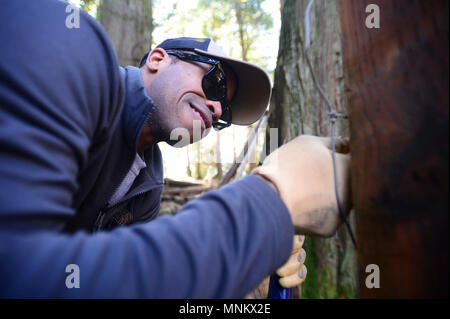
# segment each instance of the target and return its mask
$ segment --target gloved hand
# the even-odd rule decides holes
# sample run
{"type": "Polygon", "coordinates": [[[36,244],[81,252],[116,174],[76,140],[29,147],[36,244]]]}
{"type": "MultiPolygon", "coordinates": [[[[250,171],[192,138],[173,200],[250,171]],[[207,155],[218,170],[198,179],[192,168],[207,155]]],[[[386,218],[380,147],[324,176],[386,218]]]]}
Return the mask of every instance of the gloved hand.
{"type": "Polygon", "coordinates": [[[307,272],[306,266],[304,264],[306,257],[306,252],[302,247],[304,242],[305,236],[301,235],[295,235],[294,240],[292,252],[291,256],[285,264],[276,271],[277,275],[280,277],[279,282],[280,285],[285,288],[291,288],[299,285],[305,280],[307,272]]]}
{"type": "MultiPolygon", "coordinates": [[[[254,169],[252,173],[260,176],[273,184],[290,212],[296,233],[314,236],[329,237],[333,235],[342,221],[339,215],[335,194],[332,159],[331,138],[302,135],[283,145],[264,160],[263,165],[254,169]]],[[[350,210],[351,206],[350,177],[349,170],[350,156],[339,153],[348,152],[348,141],[336,137],[336,163],[339,194],[343,209],[347,215],[350,210]]]]}

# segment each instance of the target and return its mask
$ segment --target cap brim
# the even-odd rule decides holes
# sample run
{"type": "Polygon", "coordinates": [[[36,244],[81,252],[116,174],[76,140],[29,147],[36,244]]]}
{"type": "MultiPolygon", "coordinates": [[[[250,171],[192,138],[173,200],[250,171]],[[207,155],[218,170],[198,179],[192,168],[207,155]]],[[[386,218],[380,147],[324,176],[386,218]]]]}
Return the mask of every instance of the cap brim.
{"type": "Polygon", "coordinates": [[[247,62],[234,59],[225,56],[209,53],[203,50],[196,49],[193,50],[199,54],[218,59],[225,62],[230,65],[238,78],[238,88],[236,93],[232,100],[231,106],[232,110],[232,123],[239,125],[249,125],[255,122],[262,117],[270,101],[271,93],[271,82],[269,76],[262,68],[247,62]]]}

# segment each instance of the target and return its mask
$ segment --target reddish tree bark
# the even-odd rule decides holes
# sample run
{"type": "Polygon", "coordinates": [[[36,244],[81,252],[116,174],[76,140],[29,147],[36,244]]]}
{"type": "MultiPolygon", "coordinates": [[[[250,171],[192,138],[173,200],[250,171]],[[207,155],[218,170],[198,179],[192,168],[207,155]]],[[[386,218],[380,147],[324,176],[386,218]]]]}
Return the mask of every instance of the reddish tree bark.
{"type": "Polygon", "coordinates": [[[342,35],[343,58],[350,122],[352,157],[352,184],[356,212],[359,258],[361,265],[361,297],[401,298],[420,297],[448,297],[448,189],[449,172],[448,167],[449,55],[448,45],[449,26],[447,1],[343,0],[339,5],[342,35]],[[367,275],[364,267],[369,264],[378,264],[380,271],[380,288],[367,289],[364,283],[367,275]],[[380,29],[368,29],[365,25],[367,4],[378,4],[380,11],[380,29]]]}

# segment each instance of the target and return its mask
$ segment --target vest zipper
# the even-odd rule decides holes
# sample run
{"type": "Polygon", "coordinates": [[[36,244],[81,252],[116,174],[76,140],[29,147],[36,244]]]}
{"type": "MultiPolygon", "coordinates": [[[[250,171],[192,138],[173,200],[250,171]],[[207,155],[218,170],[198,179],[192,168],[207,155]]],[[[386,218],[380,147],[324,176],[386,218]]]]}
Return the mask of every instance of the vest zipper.
{"type": "Polygon", "coordinates": [[[94,224],[95,225],[94,230],[94,232],[96,232],[100,230],[102,226],[103,221],[105,216],[105,213],[101,210],[98,215],[96,220],[94,224]]]}
{"type": "Polygon", "coordinates": [[[133,198],[135,198],[144,194],[154,189],[153,187],[146,190],[145,190],[132,195],[134,196],[127,197],[123,199],[111,206],[106,205],[105,208],[101,209],[94,224],[94,232],[96,232],[100,230],[103,225],[104,217],[105,219],[106,214],[104,211],[107,209],[111,209],[133,198]]]}

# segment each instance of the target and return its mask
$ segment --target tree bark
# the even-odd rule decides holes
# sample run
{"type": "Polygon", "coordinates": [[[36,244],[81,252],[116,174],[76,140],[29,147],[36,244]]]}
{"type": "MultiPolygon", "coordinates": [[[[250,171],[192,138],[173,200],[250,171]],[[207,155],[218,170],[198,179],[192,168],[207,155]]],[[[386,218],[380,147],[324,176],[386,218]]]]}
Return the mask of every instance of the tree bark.
{"type": "Polygon", "coordinates": [[[346,0],[340,2],[339,7],[343,38],[343,53],[349,110],[352,154],[352,187],[357,219],[357,233],[361,266],[376,264],[380,271],[380,288],[367,289],[364,278],[360,280],[362,297],[389,298],[448,298],[448,208],[449,175],[448,166],[449,72],[448,21],[449,3],[445,1],[434,1],[346,0]],[[380,9],[380,28],[366,28],[365,21],[368,15],[365,11],[367,4],[377,4],[380,9]]]}
{"type": "Polygon", "coordinates": [[[216,150],[215,154],[216,156],[216,165],[217,173],[215,177],[216,178],[220,180],[223,176],[223,170],[221,154],[221,145],[220,140],[221,135],[220,131],[217,131],[216,134],[217,138],[216,139],[216,146],[215,144],[216,150]]]}
{"type": "MultiPolygon", "coordinates": [[[[270,128],[278,128],[278,138],[279,146],[301,134],[309,134],[329,137],[329,125],[326,106],[315,87],[304,54],[304,16],[309,0],[286,0],[283,5],[279,49],[269,123],[270,128]]],[[[302,298],[352,298],[357,296],[357,271],[356,254],[345,228],[341,227],[335,236],[325,239],[307,237],[305,244],[307,254],[306,265],[309,271],[306,280],[302,285],[302,298]]],[[[338,111],[345,113],[347,101],[343,93],[344,89],[341,50],[339,19],[336,1],[315,1],[311,11],[311,45],[309,51],[309,56],[317,79],[330,101],[338,111]]],[[[348,124],[343,120],[338,120],[336,129],[339,135],[348,135],[348,124]]],[[[350,222],[354,223],[354,216],[350,215],[350,222]]],[[[269,139],[265,142],[269,146],[269,139]]]]}
{"type": "Polygon", "coordinates": [[[152,0],[128,0],[124,1],[110,0],[102,0],[98,8],[99,12],[100,22],[105,29],[114,46],[120,65],[124,66],[129,65],[138,66],[143,55],[150,50],[152,39],[153,22],[152,21],[152,0]]]}
{"type": "Polygon", "coordinates": [[[201,152],[201,141],[199,141],[194,144],[195,146],[197,158],[196,167],[196,177],[197,179],[201,179],[203,178],[201,170],[201,157],[202,159],[201,152]]]}
{"type": "Polygon", "coordinates": [[[241,0],[234,0],[234,7],[236,19],[238,26],[239,36],[241,47],[241,56],[242,60],[247,61],[247,45],[245,40],[244,29],[244,25],[241,12],[241,7],[242,5],[241,0]]]}
{"type": "Polygon", "coordinates": [[[189,147],[186,147],[187,162],[187,166],[186,171],[188,176],[191,177],[192,177],[192,173],[190,165],[190,158],[189,151],[189,147]]]}

